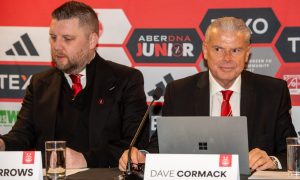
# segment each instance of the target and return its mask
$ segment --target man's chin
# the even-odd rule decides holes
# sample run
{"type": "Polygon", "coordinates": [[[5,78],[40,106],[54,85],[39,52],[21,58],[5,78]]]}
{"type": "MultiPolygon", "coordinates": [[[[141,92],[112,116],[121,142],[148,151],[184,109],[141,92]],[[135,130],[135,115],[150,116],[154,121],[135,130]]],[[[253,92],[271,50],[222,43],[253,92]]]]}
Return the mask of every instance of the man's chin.
{"type": "Polygon", "coordinates": [[[56,68],[64,72],[68,71],[69,68],[64,65],[58,64],[56,62],[56,68]]]}

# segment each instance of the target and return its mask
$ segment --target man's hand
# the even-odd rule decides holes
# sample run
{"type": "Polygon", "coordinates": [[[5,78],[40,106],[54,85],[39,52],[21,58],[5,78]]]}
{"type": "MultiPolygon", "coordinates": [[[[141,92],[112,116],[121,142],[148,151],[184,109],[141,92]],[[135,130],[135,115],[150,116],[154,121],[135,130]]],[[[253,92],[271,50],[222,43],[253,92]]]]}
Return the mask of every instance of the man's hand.
{"type": "MultiPolygon", "coordinates": [[[[131,160],[133,164],[144,163],[145,161],[145,155],[136,148],[134,146],[131,151],[131,160]]],[[[122,171],[126,171],[127,164],[128,158],[128,150],[124,151],[124,152],[119,160],[119,170],[122,171]]]]}
{"type": "Polygon", "coordinates": [[[278,168],[276,166],[266,152],[257,148],[253,149],[249,152],[249,166],[251,170],[251,171],[258,170],[274,169],[278,168]]]}
{"type": "Polygon", "coordinates": [[[5,144],[3,140],[1,138],[0,141],[0,151],[4,151],[5,149],[5,144]]]}
{"type": "Polygon", "coordinates": [[[66,168],[68,169],[85,168],[87,167],[87,163],[82,153],[80,153],[67,147],[66,150],[66,168]]]}

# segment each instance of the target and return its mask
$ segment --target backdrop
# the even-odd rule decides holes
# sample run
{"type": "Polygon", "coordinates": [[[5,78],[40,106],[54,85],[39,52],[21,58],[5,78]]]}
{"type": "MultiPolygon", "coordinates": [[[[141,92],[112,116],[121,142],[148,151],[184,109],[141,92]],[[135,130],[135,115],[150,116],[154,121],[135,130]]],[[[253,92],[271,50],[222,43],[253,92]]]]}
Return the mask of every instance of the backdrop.
{"type": "MultiPolygon", "coordinates": [[[[145,92],[149,102],[152,93],[156,86],[164,88],[168,82],[191,75],[207,69],[204,65],[201,47],[205,30],[213,19],[224,16],[234,16],[244,19],[252,32],[252,53],[248,69],[253,72],[283,79],[287,81],[290,91],[293,105],[292,112],[293,121],[299,134],[300,126],[300,11],[300,0],[253,0],[249,1],[241,0],[144,0],[85,0],[84,2],[92,6],[96,11],[104,29],[98,44],[98,51],[102,57],[125,65],[134,67],[142,71],[145,79],[145,92]]],[[[48,40],[48,28],[50,21],[50,13],[65,1],[61,0],[2,0],[0,7],[0,134],[6,133],[16,121],[16,117],[21,105],[22,99],[32,74],[45,70],[51,65],[50,51],[48,40]]],[[[155,130],[155,115],[160,112],[153,112],[152,124],[151,129],[155,130]]],[[[159,102],[164,102],[162,97],[159,102]]]]}

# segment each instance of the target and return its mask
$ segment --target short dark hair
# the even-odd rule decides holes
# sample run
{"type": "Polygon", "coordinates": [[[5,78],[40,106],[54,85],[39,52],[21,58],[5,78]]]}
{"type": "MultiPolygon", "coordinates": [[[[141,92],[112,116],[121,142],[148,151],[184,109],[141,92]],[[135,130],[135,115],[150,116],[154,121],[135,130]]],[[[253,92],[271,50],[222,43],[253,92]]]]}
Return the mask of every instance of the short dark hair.
{"type": "Polygon", "coordinates": [[[75,1],[69,1],[56,8],[52,13],[52,18],[58,20],[64,20],[74,18],[78,18],[79,20],[79,24],[85,26],[89,26],[92,32],[99,34],[99,21],[96,12],[88,5],[81,2],[75,1]]]}

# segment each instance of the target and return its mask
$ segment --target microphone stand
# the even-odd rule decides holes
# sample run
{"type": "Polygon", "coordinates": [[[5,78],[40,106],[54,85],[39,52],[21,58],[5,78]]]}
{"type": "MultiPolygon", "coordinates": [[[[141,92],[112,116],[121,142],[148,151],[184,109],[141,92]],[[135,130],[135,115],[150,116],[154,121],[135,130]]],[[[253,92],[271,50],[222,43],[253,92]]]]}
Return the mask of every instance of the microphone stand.
{"type": "Polygon", "coordinates": [[[132,148],[135,144],[140,133],[145,123],[150,110],[155,100],[157,100],[161,97],[162,91],[162,89],[157,87],[153,94],[153,99],[148,107],[136,132],[130,144],[128,152],[128,157],[127,166],[124,179],[127,180],[138,180],[143,179],[143,172],[138,171],[131,168],[131,152],[132,148]]]}

